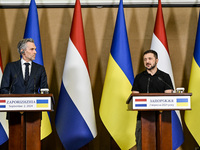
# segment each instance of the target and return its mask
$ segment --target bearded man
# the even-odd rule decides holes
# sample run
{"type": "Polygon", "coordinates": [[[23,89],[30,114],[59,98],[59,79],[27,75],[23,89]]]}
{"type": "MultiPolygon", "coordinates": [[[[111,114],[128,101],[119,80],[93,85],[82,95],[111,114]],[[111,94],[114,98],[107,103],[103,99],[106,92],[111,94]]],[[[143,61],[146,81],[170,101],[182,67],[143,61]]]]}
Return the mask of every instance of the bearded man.
{"type": "MultiPolygon", "coordinates": [[[[145,65],[146,70],[138,74],[135,78],[132,89],[132,93],[172,93],[173,91],[173,87],[171,79],[169,75],[169,74],[166,73],[162,71],[157,68],[158,59],[158,55],[156,51],[152,50],[148,50],[144,52],[143,57],[144,67],[145,65]]],[[[137,150],[141,150],[141,112],[138,111],[137,119],[136,132],[135,131],[136,140],[137,150]]]]}

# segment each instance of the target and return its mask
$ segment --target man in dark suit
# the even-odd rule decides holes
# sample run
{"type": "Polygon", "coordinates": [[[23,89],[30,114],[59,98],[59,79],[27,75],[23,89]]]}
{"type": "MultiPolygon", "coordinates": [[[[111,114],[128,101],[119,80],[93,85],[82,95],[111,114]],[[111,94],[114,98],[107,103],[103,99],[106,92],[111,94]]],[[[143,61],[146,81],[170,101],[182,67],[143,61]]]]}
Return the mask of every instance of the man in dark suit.
{"type": "MultiPolygon", "coordinates": [[[[1,93],[4,94],[29,94],[38,93],[38,90],[44,88],[48,88],[46,72],[44,67],[40,65],[33,62],[34,59],[35,61],[36,51],[36,47],[34,43],[34,40],[30,38],[26,38],[28,39],[23,39],[19,42],[17,47],[18,49],[19,54],[21,55],[21,59],[17,61],[13,62],[7,64],[2,78],[1,87],[1,93]]],[[[32,122],[36,122],[37,119],[42,117],[42,116],[41,112],[33,112],[29,111],[27,112],[10,112],[7,114],[7,118],[9,121],[9,134],[9,147],[11,147],[17,149],[21,149],[21,148],[26,146],[25,142],[22,140],[19,145],[18,143],[15,139],[22,139],[22,138],[26,132],[25,131],[25,130],[32,129],[32,122]],[[26,125],[24,124],[23,120],[26,120],[26,125]],[[16,133],[21,133],[19,134],[14,134],[16,133]],[[23,128],[21,127],[18,126],[23,126],[23,128]],[[14,132],[17,131],[19,132],[14,132]]],[[[34,136],[39,133],[33,133],[32,135],[34,136]]],[[[36,141],[38,140],[36,137],[36,141]]]]}
{"type": "Polygon", "coordinates": [[[36,47],[34,43],[34,40],[30,38],[19,41],[17,48],[19,53],[22,57],[20,60],[13,62],[7,64],[2,78],[1,87],[1,93],[4,94],[12,93],[13,94],[25,94],[38,93],[38,90],[42,88],[48,88],[46,72],[45,73],[45,68],[41,65],[34,63],[33,60],[35,60],[36,52],[36,47]]]}

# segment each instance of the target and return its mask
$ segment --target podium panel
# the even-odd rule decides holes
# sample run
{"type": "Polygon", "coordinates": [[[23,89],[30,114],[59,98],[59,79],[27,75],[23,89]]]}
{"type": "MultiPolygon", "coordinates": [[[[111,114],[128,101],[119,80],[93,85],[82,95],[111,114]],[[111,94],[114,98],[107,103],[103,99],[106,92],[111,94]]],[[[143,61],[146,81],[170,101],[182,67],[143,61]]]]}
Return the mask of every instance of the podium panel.
{"type": "Polygon", "coordinates": [[[53,94],[0,94],[0,111],[7,112],[7,117],[9,121],[9,150],[41,150],[40,131],[42,115],[42,111],[53,111],[53,105],[54,103],[53,94]]]}
{"type": "Polygon", "coordinates": [[[53,95],[51,94],[0,94],[0,111],[6,112],[11,111],[47,111],[51,111],[53,110],[53,106],[52,108],[54,102],[53,95]]]}
{"type": "Polygon", "coordinates": [[[141,111],[141,120],[142,146],[142,150],[147,150],[151,149],[156,150],[172,150],[172,136],[171,115],[171,111],[174,110],[191,110],[191,104],[190,99],[191,93],[134,93],[133,95],[132,93],[126,103],[128,104],[128,110],[135,111],[141,111]]]}
{"type": "Polygon", "coordinates": [[[191,93],[138,93],[136,94],[132,94],[130,98],[127,102],[128,106],[128,110],[143,110],[141,111],[150,110],[189,110],[191,109],[191,104],[190,99],[191,93]]]}

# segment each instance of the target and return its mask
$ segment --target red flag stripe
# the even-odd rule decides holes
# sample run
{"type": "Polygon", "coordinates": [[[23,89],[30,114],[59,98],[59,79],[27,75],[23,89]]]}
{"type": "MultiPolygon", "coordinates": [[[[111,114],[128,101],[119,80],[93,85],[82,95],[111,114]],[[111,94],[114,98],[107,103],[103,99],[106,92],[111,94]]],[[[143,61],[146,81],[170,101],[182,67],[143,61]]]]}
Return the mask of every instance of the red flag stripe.
{"type": "Polygon", "coordinates": [[[135,99],[135,102],[146,102],[148,100],[146,99],[135,99]]]}
{"type": "Polygon", "coordinates": [[[2,61],[1,57],[2,59],[1,54],[1,48],[0,51],[0,67],[2,71],[3,74],[3,68],[2,61]]]}
{"type": "Polygon", "coordinates": [[[76,0],[75,9],[73,19],[71,30],[70,37],[73,43],[80,54],[87,68],[89,74],[89,72],[87,58],[86,48],[84,35],[83,24],[82,18],[81,9],[80,1],[78,0],[76,0]]]}
{"type": "Polygon", "coordinates": [[[0,103],[5,103],[7,101],[5,100],[0,100],[0,103]]]}
{"type": "Polygon", "coordinates": [[[164,22],[162,9],[161,0],[158,1],[158,6],[156,20],[154,29],[154,33],[160,41],[161,41],[168,53],[169,55],[169,52],[168,47],[166,34],[164,22]]]}

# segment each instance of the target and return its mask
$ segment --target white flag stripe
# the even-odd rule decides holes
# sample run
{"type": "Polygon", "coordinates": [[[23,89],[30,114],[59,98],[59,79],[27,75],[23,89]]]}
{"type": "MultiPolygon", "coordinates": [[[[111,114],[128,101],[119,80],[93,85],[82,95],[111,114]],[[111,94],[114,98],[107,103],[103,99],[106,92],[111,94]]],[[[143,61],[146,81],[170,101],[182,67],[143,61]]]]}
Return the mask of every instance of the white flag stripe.
{"type": "Polygon", "coordinates": [[[8,137],[9,137],[8,123],[8,121],[6,119],[6,112],[0,112],[0,121],[8,137]]]}
{"type": "MultiPolygon", "coordinates": [[[[173,85],[174,89],[175,88],[175,84],[172,70],[171,63],[170,59],[169,54],[168,54],[166,49],[162,43],[153,32],[152,42],[151,45],[151,49],[156,51],[158,54],[158,60],[159,58],[158,67],[159,69],[169,74],[171,78],[173,85]],[[163,65],[164,64],[166,65],[163,65]]],[[[177,111],[175,111],[180,121],[181,125],[182,125],[181,117],[180,112],[180,111],[175,110],[177,111]]]]}
{"type": "Polygon", "coordinates": [[[93,104],[93,100],[91,86],[88,71],[82,58],[78,51],[72,42],[70,38],[69,39],[67,53],[65,63],[63,75],[63,83],[70,97],[74,103],[86,122],[92,133],[93,137],[97,135],[95,118],[94,113],[93,104]]]}
{"type": "Polygon", "coordinates": [[[183,127],[182,123],[181,114],[180,116],[180,111],[179,110],[175,110],[176,113],[180,121],[182,127],[183,127]]]}
{"type": "Polygon", "coordinates": [[[158,54],[158,60],[159,58],[158,67],[159,69],[169,74],[171,78],[173,85],[174,89],[175,87],[175,86],[173,74],[172,70],[171,63],[170,59],[169,54],[168,54],[166,49],[162,43],[153,32],[152,42],[151,45],[151,49],[156,51],[158,54]],[[163,65],[164,64],[166,65],[163,65]]]}
{"type": "Polygon", "coordinates": [[[0,69],[0,87],[1,85],[1,81],[3,74],[1,68],[0,69]]]}

